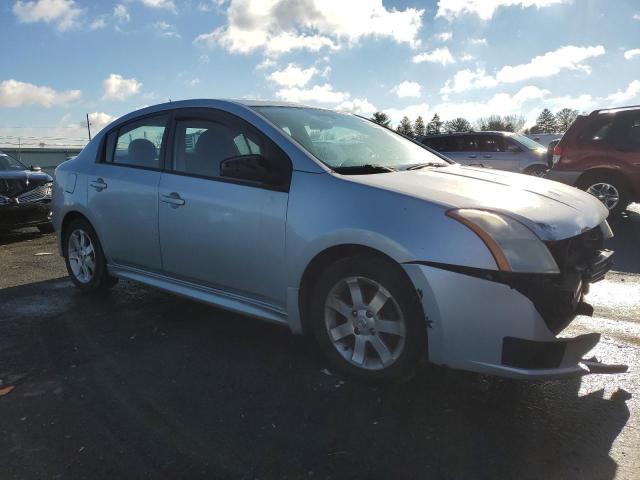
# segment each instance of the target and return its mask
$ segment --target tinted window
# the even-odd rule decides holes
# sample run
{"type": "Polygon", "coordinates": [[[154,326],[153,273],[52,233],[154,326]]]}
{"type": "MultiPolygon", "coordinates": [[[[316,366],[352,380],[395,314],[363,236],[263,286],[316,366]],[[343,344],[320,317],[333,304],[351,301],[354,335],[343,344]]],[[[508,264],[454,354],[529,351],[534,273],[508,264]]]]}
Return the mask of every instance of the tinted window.
{"type": "Polygon", "coordinates": [[[578,138],[580,141],[587,142],[600,142],[606,140],[613,125],[614,121],[614,116],[603,115],[598,117],[595,121],[590,124],[578,138]]]}
{"type": "Polygon", "coordinates": [[[479,151],[486,152],[506,152],[506,145],[505,138],[501,136],[495,135],[480,135],[479,138],[479,151]]]}
{"type": "Polygon", "coordinates": [[[457,151],[478,151],[479,147],[478,142],[478,137],[474,135],[465,135],[463,136],[459,136],[453,137],[457,145],[457,151]]]}
{"type": "Polygon", "coordinates": [[[28,168],[22,164],[18,161],[12,157],[0,151],[0,171],[7,170],[25,170],[28,168]]]}
{"type": "Polygon", "coordinates": [[[640,112],[631,112],[633,113],[620,115],[612,130],[611,136],[615,147],[622,150],[629,150],[640,151],[640,112]]]}
{"type": "Polygon", "coordinates": [[[168,119],[167,115],[146,118],[125,125],[114,132],[110,133],[107,139],[107,156],[106,161],[118,164],[136,166],[148,168],[160,168],[160,153],[168,119]],[[115,150],[112,149],[115,142],[115,150]]]}
{"type": "Polygon", "coordinates": [[[256,168],[265,169],[285,179],[290,168],[289,162],[285,155],[253,127],[243,121],[223,115],[213,115],[208,117],[178,119],[176,122],[173,152],[173,169],[178,172],[198,176],[213,178],[227,177],[239,179],[232,175],[233,170],[225,170],[229,175],[223,174],[221,167],[224,161],[233,158],[240,161],[244,158],[250,162],[256,161],[256,168]]]}
{"type": "Polygon", "coordinates": [[[437,137],[433,138],[428,138],[423,141],[424,144],[435,150],[439,152],[450,152],[455,151],[456,147],[451,137],[437,137]]]}

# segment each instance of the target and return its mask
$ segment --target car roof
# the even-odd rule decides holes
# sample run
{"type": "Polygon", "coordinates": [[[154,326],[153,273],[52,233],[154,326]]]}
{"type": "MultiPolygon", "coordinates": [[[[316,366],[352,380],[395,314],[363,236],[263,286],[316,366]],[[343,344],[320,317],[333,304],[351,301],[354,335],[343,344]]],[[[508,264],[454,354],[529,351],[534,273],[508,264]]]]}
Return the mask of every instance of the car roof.
{"type": "Polygon", "coordinates": [[[514,132],[496,131],[475,131],[471,130],[464,132],[456,132],[433,134],[427,134],[422,138],[434,138],[455,136],[470,135],[470,134],[477,135],[489,135],[487,134],[497,135],[512,136],[514,132]]]}
{"type": "Polygon", "coordinates": [[[640,105],[634,105],[632,106],[628,106],[612,108],[595,110],[590,114],[592,115],[605,114],[614,114],[620,112],[637,110],[640,109],[640,105]]]}

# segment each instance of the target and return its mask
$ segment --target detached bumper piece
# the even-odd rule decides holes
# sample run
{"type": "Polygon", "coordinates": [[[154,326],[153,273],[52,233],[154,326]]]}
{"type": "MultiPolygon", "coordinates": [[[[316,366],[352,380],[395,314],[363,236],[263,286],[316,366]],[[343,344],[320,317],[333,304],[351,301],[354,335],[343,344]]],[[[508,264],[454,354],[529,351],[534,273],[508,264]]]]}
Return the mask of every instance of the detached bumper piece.
{"type": "Polygon", "coordinates": [[[503,338],[502,357],[502,364],[509,367],[528,370],[545,369],[554,369],[573,366],[581,362],[583,356],[593,348],[600,341],[600,333],[591,333],[568,339],[559,339],[552,341],[535,341],[511,337],[503,338]]]}
{"type": "Polygon", "coordinates": [[[578,373],[585,374],[597,373],[602,374],[608,374],[625,373],[628,369],[628,365],[618,364],[605,364],[599,361],[594,357],[587,359],[582,357],[600,341],[600,333],[591,333],[568,339],[560,339],[553,341],[535,341],[511,337],[503,338],[502,365],[509,367],[529,371],[559,369],[564,369],[576,367],[578,373]]]}

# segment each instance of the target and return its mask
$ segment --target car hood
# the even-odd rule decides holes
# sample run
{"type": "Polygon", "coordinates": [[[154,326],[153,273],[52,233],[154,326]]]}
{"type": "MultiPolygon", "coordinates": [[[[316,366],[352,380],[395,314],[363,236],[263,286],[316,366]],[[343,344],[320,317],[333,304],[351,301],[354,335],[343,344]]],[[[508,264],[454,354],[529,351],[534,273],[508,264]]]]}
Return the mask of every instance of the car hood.
{"type": "Polygon", "coordinates": [[[559,240],[577,235],[600,224],[608,216],[608,210],[594,197],[580,190],[553,181],[531,176],[506,172],[497,170],[452,165],[445,167],[425,168],[418,170],[369,175],[351,176],[351,180],[374,187],[392,191],[441,205],[446,208],[472,208],[489,210],[506,214],[524,223],[543,240],[559,240]]]}
{"type": "Polygon", "coordinates": [[[16,197],[41,185],[52,181],[52,177],[44,172],[33,172],[28,170],[24,171],[16,170],[3,171],[0,171],[0,196],[9,198],[16,197]]]}

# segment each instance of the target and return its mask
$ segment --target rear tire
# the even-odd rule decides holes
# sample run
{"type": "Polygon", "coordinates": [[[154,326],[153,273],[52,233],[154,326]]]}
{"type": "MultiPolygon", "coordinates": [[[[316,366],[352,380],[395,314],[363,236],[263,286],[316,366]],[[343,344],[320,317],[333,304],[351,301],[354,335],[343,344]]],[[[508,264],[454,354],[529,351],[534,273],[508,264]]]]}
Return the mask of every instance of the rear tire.
{"type": "Polygon", "coordinates": [[[86,220],[79,218],[72,221],[65,229],[63,239],[63,247],[66,267],[70,277],[75,286],[85,292],[91,292],[103,290],[110,288],[117,284],[118,279],[109,275],[103,251],[97,235],[94,229],[86,220]]]}
{"type": "Polygon", "coordinates": [[[526,168],[523,173],[528,175],[540,177],[543,177],[545,173],[549,170],[548,167],[546,167],[542,165],[533,165],[531,166],[526,168]]]}
{"type": "Polygon", "coordinates": [[[361,380],[376,382],[386,382],[402,380],[410,376],[421,359],[426,358],[427,334],[425,317],[416,290],[399,265],[385,259],[368,255],[359,255],[338,260],[324,270],[313,288],[310,306],[311,326],[320,348],[334,369],[361,380]]]}
{"type": "Polygon", "coordinates": [[[617,215],[625,211],[630,202],[630,193],[627,184],[618,176],[605,173],[588,175],[578,181],[578,187],[583,190],[599,199],[608,209],[611,215],[617,215]]]}

